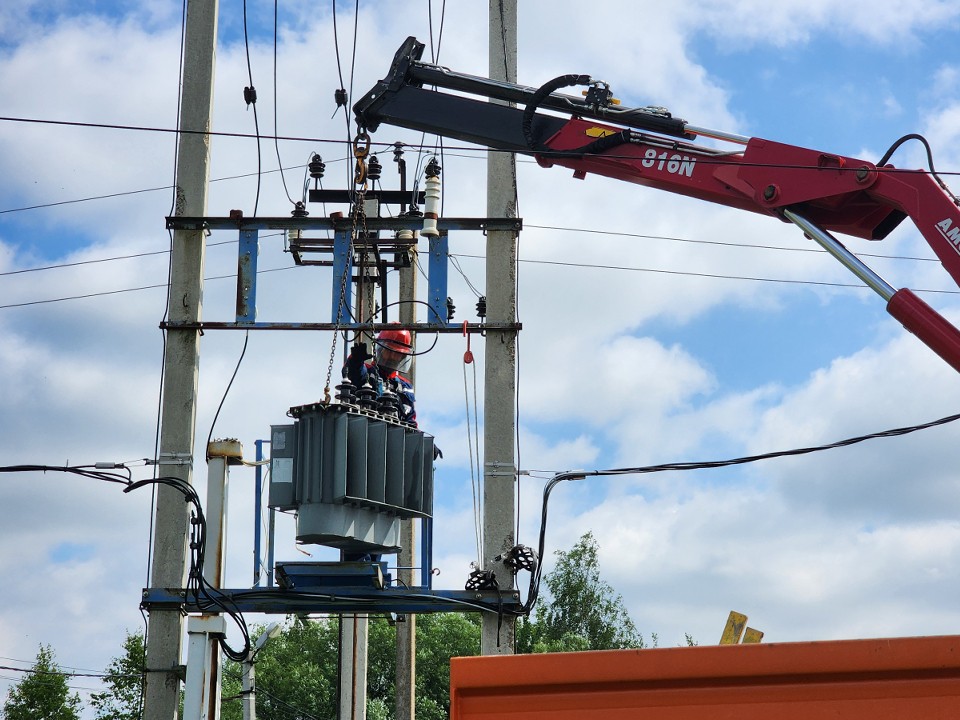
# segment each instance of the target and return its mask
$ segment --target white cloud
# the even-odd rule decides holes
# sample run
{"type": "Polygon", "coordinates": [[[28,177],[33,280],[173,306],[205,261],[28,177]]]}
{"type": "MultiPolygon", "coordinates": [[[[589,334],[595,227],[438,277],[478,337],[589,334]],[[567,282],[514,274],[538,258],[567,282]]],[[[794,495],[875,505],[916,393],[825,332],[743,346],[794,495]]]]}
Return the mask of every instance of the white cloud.
{"type": "MultiPolygon", "coordinates": [[[[800,371],[801,380],[727,386],[718,357],[757,371],[761,352],[722,343],[696,351],[682,331],[703,319],[758,313],[783,325],[765,344],[819,342],[793,329],[797,314],[863,318],[861,295],[841,289],[808,289],[672,273],[845,282],[844,271],[821,254],[749,249],[672,240],[551,231],[529,225],[570,227],[696,240],[805,248],[801,235],[781,222],[592,176],[583,181],[521,161],[522,259],[579,264],[572,268],[524,262],[520,269],[520,442],[524,467],[560,469],[713,457],[815,444],[955,412],[955,375],[893,322],[877,326],[867,348],[800,371]],[[649,268],[644,273],[582,267],[587,264],[649,268]]],[[[954,568],[958,544],[951,426],[909,438],[875,441],[860,448],[726,471],[585,481],[559,487],[552,502],[546,561],[590,528],[600,541],[603,572],[623,594],[643,631],[660,631],[663,644],[681,643],[683,630],[712,643],[731,608],[747,611],[772,640],[942,631],[956,622],[954,568]]],[[[125,460],[152,455],[163,308],[163,290],[0,311],[0,419],[5,463],[125,460]]],[[[666,104],[699,122],[736,129],[726,89],[697,59],[698,34],[713,31],[778,52],[786,42],[802,54],[805,40],[827,31],[825,41],[918,37],[936,24],[955,22],[957,4],[779,3],[740,3],[722,14],[718,4],[612,3],[606,13],[638,22],[582,22],[582,15],[542,1],[521,4],[521,81],[535,84],[562,72],[584,71],[610,81],[625,102],[666,104]]],[[[0,483],[0,568],[11,581],[0,617],[5,654],[30,659],[39,642],[51,642],[63,663],[103,668],[137,622],[149,523],[149,490],[129,495],[85,480],[20,473],[0,483]],[[53,564],[49,553],[64,541],[92,546],[93,557],[53,564]],[[36,593],[40,582],[70,585],[69,596],[36,593]]],[[[0,35],[13,45],[0,56],[0,87],[11,115],[172,126],[176,89],[177,5],[157,2],[136,19],[72,18],[11,34],[9,18],[27,19],[27,2],[0,8],[0,35]]],[[[166,185],[172,177],[173,145],[166,136],[5,124],[0,125],[0,178],[5,208],[166,185]]],[[[4,272],[56,261],[75,262],[167,248],[168,192],[1,215],[0,267],[4,272]]],[[[474,552],[466,461],[462,363],[465,340],[447,335],[418,364],[419,413],[448,455],[441,467],[450,497],[437,516],[438,587],[460,587],[474,552]]],[[[321,398],[332,339],[322,333],[253,333],[215,434],[240,437],[247,449],[292,407],[321,398]]],[[[330,121],[337,78],[329,17],[302,3],[303,23],[281,35],[278,72],[280,133],[334,140],[346,137],[341,116],[330,121]]],[[[166,259],[162,256],[2,277],[0,304],[166,282],[166,259]]],[[[382,76],[403,36],[427,34],[425,18],[402,2],[363,5],[355,95],[382,76]]],[[[261,275],[259,306],[263,320],[325,320],[331,292],[325,269],[298,269],[261,275]]],[[[198,456],[244,340],[240,333],[206,333],[201,342],[198,456]]],[[[216,128],[250,133],[254,121],[241,100],[247,70],[233,15],[221,25],[232,39],[218,55],[216,128]]],[[[440,61],[458,70],[486,75],[485,7],[450,3],[440,61]]],[[[447,214],[483,216],[483,164],[460,149],[443,159],[447,214]]],[[[230,583],[250,584],[252,471],[236,471],[231,496],[230,583]]],[[[950,58],[931,84],[939,91],[927,132],[954,162],[950,58]]],[[[263,133],[272,132],[272,49],[261,28],[251,48],[263,133]]],[[[216,138],[212,178],[256,172],[253,141],[216,138]]],[[[285,142],[280,145],[284,165],[300,165],[314,149],[328,161],[328,187],[343,182],[345,148],[338,144],[285,142]]],[[[213,183],[209,213],[252,212],[255,178],[213,183]]],[[[224,279],[206,283],[205,319],[232,320],[234,285],[224,279]]],[[[540,481],[523,476],[522,540],[536,536],[540,481]]],[[[262,176],[260,214],[286,215],[290,207],[275,174],[262,176]]],[[[884,261],[909,282],[944,279],[937,266],[884,261]]],[[[233,246],[209,247],[207,275],[231,274],[236,265],[233,246]]],[[[261,268],[288,268],[280,238],[261,237],[261,268]]],[[[450,274],[459,318],[473,317],[473,296],[458,274],[450,274]]],[[[483,236],[460,234],[451,241],[457,253],[483,255],[483,236]]],[[[296,557],[289,518],[282,517],[278,557],[296,557]]],[[[481,261],[463,258],[463,270],[482,291],[486,274],[481,261]]],[[[912,249],[917,233],[904,232],[873,251],[912,249]]],[[[483,340],[473,339],[483,404],[483,340]]],[[[878,117],[883,130],[862,140],[869,149],[893,131],[878,117]]],[[[263,142],[263,168],[277,166],[272,142],[263,142]]],[[[420,139],[384,128],[375,140],[420,139]]],[[[344,14],[340,37],[345,60],[351,19],[344,14]]],[[[902,105],[901,120],[911,122],[925,110],[902,105]]],[[[287,172],[291,193],[299,190],[302,168],[287,172]]],[[[889,63],[904,63],[905,53],[888,45],[889,63]]]]}
{"type": "Polygon", "coordinates": [[[849,36],[865,38],[872,42],[896,47],[899,43],[915,41],[917,34],[925,30],[956,26],[960,12],[960,4],[952,0],[930,1],[919,3],[900,0],[879,4],[865,0],[835,3],[824,0],[788,0],[771,5],[754,0],[746,0],[734,4],[709,0],[684,5],[682,11],[689,26],[722,38],[779,46],[789,46],[810,41],[817,34],[829,34],[844,43],[849,36]]]}

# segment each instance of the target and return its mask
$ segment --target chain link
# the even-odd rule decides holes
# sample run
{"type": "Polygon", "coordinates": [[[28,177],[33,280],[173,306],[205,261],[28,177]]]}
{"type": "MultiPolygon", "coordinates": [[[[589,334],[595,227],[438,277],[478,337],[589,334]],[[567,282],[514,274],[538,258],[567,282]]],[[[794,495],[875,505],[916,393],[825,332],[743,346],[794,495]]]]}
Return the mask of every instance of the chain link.
{"type": "Polygon", "coordinates": [[[356,162],[354,181],[359,187],[356,191],[352,216],[352,225],[347,248],[347,266],[341,277],[339,296],[338,310],[335,322],[334,335],[329,358],[324,389],[324,405],[329,405],[331,400],[331,385],[332,373],[340,327],[343,306],[346,294],[346,284],[351,271],[353,254],[356,243],[358,225],[362,226],[364,238],[368,237],[364,202],[367,186],[366,159],[369,154],[370,144],[370,138],[365,130],[359,130],[353,142],[353,151],[356,162]]]}

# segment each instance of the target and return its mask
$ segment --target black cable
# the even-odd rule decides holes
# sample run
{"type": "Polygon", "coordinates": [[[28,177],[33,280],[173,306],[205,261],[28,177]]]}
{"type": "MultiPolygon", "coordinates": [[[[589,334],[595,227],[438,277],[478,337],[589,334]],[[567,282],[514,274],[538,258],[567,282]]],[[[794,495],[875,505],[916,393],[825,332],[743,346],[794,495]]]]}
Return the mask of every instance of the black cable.
{"type": "MultiPolygon", "coordinates": [[[[0,214],[3,214],[55,207],[65,205],[100,200],[171,189],[176,186],[171,185],[137,190],[127,191],[75,199],[0,210],[0,214]]],[[[252,172],[210,179],[208,183],[213,183],[246,178],[258,175],[256,172],[252,172]]],[[[265,175],[290,169],[304,168],[306,173],[308,166],[291,166],[274,170],[265,170],[260,174],[265,175]]],[[[343,162],[346,158],[330,160],[330,163],[343,162]]],[[[335,141],[340,145],[344,141],[335,141]]]]}
{"type": "Polygon", "coordinates": [[[58,466],[27,464],[8,466],[0,466],[0,473],[43,472],[60,472],[128,486],[131,482],[131,471],[125,465],[112,465],[108,468],[99,468],[95,465],[69,466],[58,466]],[[116,472],[120,469],[124,472],[116,472]]]}
{"type": "Polygon", "coordinates": [[[186,588],[188,596],[192,597],[201,612],[221,612],[229,616],[240,630],[245,644],[241,651],[234,650],[222,637],[218,642],[226,656],[235,661],[239,662],[246,658],[251,648],[249,633],[244,617],[233,601],[216,588],[210,585],[203,575],[206,544],[206,522],[200,499],[194,487],[186,480],[173,476],[163,476],[130,483],[123,491],[126,493],[148,485],[164,485],[172,488],[183,494],[187,502],[193,506],[193,515],[190,521],[190,564],[186,588]]]}
{"type": "MultiPolygon", "coordinates": [[[[169,283],[97,292],[71,296],[0,305],[0,310],[74,300],[85,299],[153,289],[167,288],[169,293],[169,283]]],[[[258,270],[257,274],[294,270],[297,266],[258,270]]],[[[204,278],[204,281],[227,279],[236,279],[234,274],[229,275],[209,276],[204,278]]]]}
{"type": "MultiPolygon", "coordinates": [[[[338,37],[337,17],[336,0],[332,0],[332,13],[334,42],[334,46],[339,83],[339,89],[343,91],[340,95],[344,96],[343,109],[347,142],[351,143],[350,130],[350,117],[349,103],[352,92],[352,85],[351,88],[351,94],[347,94],[344,83],[338,37]]],[[[348,165],[346,169],[347,177],[347,184],[350,188],[352,180],[351,170],[348,165]]]]}
{"type": "Polygon", "coordinates": [[[590,477],[646,474],[670,471],[686,471],[721,468],[752,463],[777,458],[798,456],[850,446],[874,439],[897,437],[943,425],[960,420],[960,414],[955,414],[921,424],[891,429],[850,438],[822,445],[791,449],[716,461],[666,463],[654,465],[603,470],[561,472],[548,481],[544,487],[538,548],[540,561],[531,576],[527,599],[523,607],[526,614],[531,611],[538,597],[545,547],[545,538],[548,514],[548,503],[551,492],[561,481],[580,480],[590,477]]]}
{"type": "MultiPolygon", "coordinates": [[[[0,116],[0,121],[61,126],[178,134],[189,134],[243,139],[274,140],[352,145],[352,141],[302,136],[269,135],[207,130],[192,130],[107,123],[98,123],[6,116],[0,116]]],[[[739,167],[749,167],[821,171],[824,169],[816,165],[764,162],[748,162],[740,160],[735,164],[739,167]]],[[[516,154],[515,150],[504,150],[473,145],[452,145],[446,150],[480,153],[503,153],[516,154]]],[[[928,171],[890,167],[876,167],[875,171],[880,174],[933,174],[928,171]]],[[[697,164],[731,165],[723,157],[697,156],[697,164]]],[[[567,156],[572,151],[555,151],[545,150],[535,153],[546,158],[567,156]]],[[[831,167],[831,173],[858,172],[859,167],[831,167]]],[[[636,160],[634,156],[605,153],[604,158],[611,159],[636,160]]],[[[371,148],[381,146],[385,149],[393,147],[393,142],[371,142],[371,148]]],[[[960,176],[959,171],[937,171],[937,176],[960,176]]],[[[432,147],[422,143],[418,145],[409,144],[409,148],[426,150],[432,147]]]]}
{"type": "MultiPolygon", "coordinates": [[[[655,235],[559,226],[535,224],[524,222],[524,229],[541,229],[568,232],[575,232],[579,234],[592,234],[643,239],[662,240],[685,243],[707,245],[792,252],[827,254],[827,251],[819,247],[788,247],[757,244],[695,239],[672,236],[655,235]]],[[[860,257],[931,262],[940,262],[938,258],[929,257],[906,256],[856,252],[855,256],[860,257]]]]}
{"type": "MultiPolygon", "coordinates": [[[[518,259],[519,263],[541,264],[546,265],[629,271],[717,279],[820,286],[866,289],[864,284],[770,278],[703,273],[623,266],[526,259],[518,259]]],[[[960,290],[914,289],[918,293],[943,294],[951,295],[960,294],[960,290]]],[[[485,256],[459,253],[455,256],[476,259],[484,259],[485,256]]]]}
{"type": "MultiPolygon", "coordinates": [[[[233,383],[236,377],[245,355],[248,346],[249,336],[249,330],[245,331],[244,341],[241,352],[233,372],[222,397],[210,426],[210,430],[208,434],[207,444],[208,449],[211,442],[215,426],[233,383]]],[[[210,457],[208,453],[206,458],[209,462],[210,457]]]]}
{"type": "Polygon", "coordinates": [[[193,508],[194,515],[191,520],[190,565],[187,583],[188,594],[192,596],[201,610],[214,610],[229,615],[238,626],[244,639],[243,651],[235,651],[222,638],[219,643],[227,656],[239,662],[246,657],[250,649],[249,633],[244,619],[235,604],[218,589],[210,586],[203,575],[203,568],[206,545],[206,522],[200,498],[192,484],[181,478],[173,476],[162,476],[136,481],[132,480],[130,468],[122,463],[98,463],[93,465],[61,466],[30,464],[0,466],[0,474],[30,472],[60,472],[123,485],[124,494],[146,486],[160,485],[170,487],[181,493],[193,508]]]}
{"type": "MultiPolygon", "coordinates": [[[[181,25],[178,70],[178,85],[175,127],[180,128],[182,105],[182,89],[184,66],[187,6],[187,0],[182,0],[181,7],[181,25]]],[[[174,191],[171,197],[171,205],[168,215],[172,215],[176,209],[179,161],[180,135],[178,132],[175,137],[174,146],[173,181],[171,187],[174,191]]]]}
{"type": "Polygon", "coordinates": [[[901,145],[910,140],[918,140],[925,148],[929,171],[932,176],[948,196],[952,199],[954,203],[960,205],[960,200],[954,195],[943,181],[935,170],[931,147],[925,137],[919,134],[912,133],[903,136],[893,143],[889,149],[884,154],[877,165],[882,166],[886,165],[890,158],[901,145]]]}
{"type": "Polygon", "coordinates": [[[291,204],[295,206],[295,203],[290,195],[286,182],[279,147],[279,142],[276,138],[278,131],[278,92],[277,87],[278,83],[277,62],[278,34],[278,0],[274,0],[273,50],[273,108],[274,130],[274,144],[284,190],[287,197],[291,204]]]}
{"type": "MultiPolygon", "coordinates": [[[[717,279],[818,286],[860,289],[867,289],[861,284],[756,277],[701,273],[624,266],[600,265],[554,261],[521,259],[517,262],[525,263],[653,273],[660,274],[717,279]]],[[[161,288],[169,288],[169,284],[156,284],[145,286],[98,292],[0,305],[0,310],[91,298],[161,288]]],[[[960,290],[950,290],[915,288],[913,292],[920,294],[960,295],[960,290]]],[[[257,274],[296,270],[297,266],[277,268],[258,269],[257,274]]],[[[236,279],[234,274],[204,277],[204,281],[227,279],[236,279]]],[[[483,259],[484,256],[457,253],[456,257],[483,259]]],[[[352,311],[348,313],[353,321],[352,311]]]]}
{"type": "MultiPolygon", "coordinates": [[[[260,143],[261,138],[259,129],[256,92],[252,76],[252,67],[250,57],[250,49],[248,37],[247,6],[247,0],[243,0],[242,6],[244,39],[249,86],[245,88],[244,95],[248,108],[252,105],[256,138],[257,154],[257,179],[255,201],[252,215],[257,216],[260,192],[262,171],[262,159],[260,143]]],[[[274,139],[277,142],[275,134],[274,139]]]]}
{"type": "MultiPolygon", "coordinates": [[[[42,266],[4,272],[0,272],[0,277],[36,272],[95,264],[160,255],[168,255],[172,252],[169,248],[161,251],[154,251],[86,260],[42,266]]],[[[225,245],[236,244],[237,240],[215,242],[207,242],[205,246],[209,248],[225,245]]],[[[283,232],[261,235],[260,238],[283,236],[283,232]]]]}

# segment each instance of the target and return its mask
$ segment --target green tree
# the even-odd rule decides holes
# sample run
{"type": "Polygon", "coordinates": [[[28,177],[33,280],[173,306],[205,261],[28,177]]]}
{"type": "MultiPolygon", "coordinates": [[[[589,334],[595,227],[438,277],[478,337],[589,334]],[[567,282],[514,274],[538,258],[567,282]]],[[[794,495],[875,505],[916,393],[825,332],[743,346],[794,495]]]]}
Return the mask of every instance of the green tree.
{"type": "MultiPolygon", "coordinates": [[[[338,625],[336,619],[308,620],[292,618],[281,633],[267,643],[256,659],[257,715],[260,720],[288,720],[292,717],[325,719],[336,716],[338,625]]],[[[473,655],[479,653],[480,633],[478,616],[455,613],[421,614],[417,619],[417,700],[416,715],[419,720],[443,720],[449,716],[449,661],[452,656],[473,655]]],[[[369,623],[367,713],[371,720],[394,717],[395,703],[396,633],[395,625],[375,616],[369,623]]],[[[222,720],[241,720],[240,694],[242,670],[239,664],[227,661],[223,668],[222,720]]],[[[263,628],[252,628],[251,635],[255,638],[263,628]]]]}
{"type": "Polygon", "coordinates": [[[113,659],[107,669],[107,676],[103,679],[109,690],[91,695],[91,703],[96,712],[96,720],[140,720],[142,708],[142,695],[144,683],[143,670],[145,666],[145,645],[142,633],[132,634],[128,632],[123,647],[123,654],[113,659]]]}
{"type": "Polygon", "coordinates": [[[4,719],[10,720],[79,720],[80,699],[77,694],[70,694],[66,676],[54,662],[54,654],[50,646],[41,646],[36,657],[36,661],[31,671],[9,691],[4,704],[4,719]]]}
{"type": "MultiPolygon", "coordinates": [[[[286,625],[281,633],[266,643],[256,658],[256,699],[258,720],[287,720],[296,718],[324,720],[336,716],[338,631],[336,620],[311,620],[293,618],[286,625]]],[[[222,707],[222,720],[240,720],[242,713],[240,698],[242,669],[239,663],[226,661],[223,668],[222,707]]],[[[251,637],[256,638],[264,628],[256,627],[251,629],[251,637]]]]}
{"type": "Polygon", "coordinates": [[[547,591],[532,619],[519,621],[517,631],[517,652],[553,652],[645,647],[645,642],[629,615],[620,595],[599,575],[598,545],[591,532],[586,532],[569,551],[556,551],[557,561],[555,567],[542,577],[547,591]]]}

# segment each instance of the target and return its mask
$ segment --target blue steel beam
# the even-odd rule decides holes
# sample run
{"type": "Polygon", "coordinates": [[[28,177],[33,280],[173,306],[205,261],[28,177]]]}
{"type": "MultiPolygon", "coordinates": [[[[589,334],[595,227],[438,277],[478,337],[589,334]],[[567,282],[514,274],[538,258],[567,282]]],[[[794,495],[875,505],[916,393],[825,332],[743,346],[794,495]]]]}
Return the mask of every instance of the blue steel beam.
{"type": "Polygon", "coordinates": [[[427,318],[428,324],[443,325],[447,323],[447,309],[446,305],[448,284],[448,255],[449,241],[445,233],[439,236],[429,238],[428,287],[428,303],[430,311],[427,318]]]}
{"type": "Polygon", "coordinates": [[[238,250],[238,263],[236,313],[236,322],[252,323],[256,321],[256,293],[258,254],[258,229],[245,228],[240,231],[238,250]]]}

